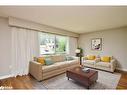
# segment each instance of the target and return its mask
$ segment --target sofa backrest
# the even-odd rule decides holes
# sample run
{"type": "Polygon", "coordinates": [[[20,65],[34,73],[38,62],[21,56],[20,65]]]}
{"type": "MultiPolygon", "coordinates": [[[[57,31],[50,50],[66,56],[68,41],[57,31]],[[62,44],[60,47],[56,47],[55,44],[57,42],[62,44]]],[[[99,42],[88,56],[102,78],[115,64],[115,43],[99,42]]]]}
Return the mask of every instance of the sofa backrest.
{"type": "MultiPolygon", "coordinates": [[[[62,62],[66,60],[66,55],[50,55],[46,56],[42,56],[45,58],[51,58],[53,62],[62,62]]],[[[37,61],[37,57],[34,57],[34,61],[37,61]]]]}
{"type": "Polygon", "coordinates": [[[55,62],[62,62],[66,60],[66,56],[64,55],[55,55],[51,56],[51,59],[55,62]]]}

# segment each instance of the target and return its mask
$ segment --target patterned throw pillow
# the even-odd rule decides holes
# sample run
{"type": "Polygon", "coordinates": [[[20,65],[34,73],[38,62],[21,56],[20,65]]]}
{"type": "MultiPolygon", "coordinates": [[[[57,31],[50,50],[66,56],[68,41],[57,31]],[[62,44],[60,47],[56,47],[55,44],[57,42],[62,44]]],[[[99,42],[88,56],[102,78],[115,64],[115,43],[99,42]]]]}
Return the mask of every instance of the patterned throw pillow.
{"type": "Polygon", "coordinates": [[[45,64],[48,65],[52,65],[54,63],[51,58],[45,58],[45,64]]]}

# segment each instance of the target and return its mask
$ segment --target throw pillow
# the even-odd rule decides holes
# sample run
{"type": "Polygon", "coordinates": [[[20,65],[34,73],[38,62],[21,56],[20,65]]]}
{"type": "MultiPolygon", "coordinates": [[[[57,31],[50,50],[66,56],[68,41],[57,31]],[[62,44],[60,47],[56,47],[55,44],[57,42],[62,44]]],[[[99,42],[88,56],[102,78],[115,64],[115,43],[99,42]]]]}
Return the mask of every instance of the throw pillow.
{"type": "Polygon", "coordinates": [[[40,64],[45,65],[45,61],[44,57],[38,57],[37,60],[37,62],[42,63],[40,64]]]}
{"type": "Polygon", "coordinates": [[[101,61],[104,62],[110,62],[111,58],[112,57],[104,56],[102,58],[101,56],[101,61]]]}
{"type": "Polygon", "coordinates": [[[46,65],[50,65],[54,63],[51,58],[45,58],[45,61],[46,65]]]}
{"type": "Polygon", "coordinates": [[[95,60],[96,56],[92,55],[87,55],[87,59],[90,60],[95,60]]]}

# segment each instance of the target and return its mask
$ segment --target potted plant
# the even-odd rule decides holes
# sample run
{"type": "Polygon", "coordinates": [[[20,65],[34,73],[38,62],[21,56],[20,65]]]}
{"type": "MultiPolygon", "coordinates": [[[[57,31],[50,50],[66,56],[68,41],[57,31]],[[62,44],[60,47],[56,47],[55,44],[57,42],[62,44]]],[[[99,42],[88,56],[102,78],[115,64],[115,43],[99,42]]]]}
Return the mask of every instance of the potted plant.
{"type": "Polygon", "coordinates": [[[83,49],[78,47],[75,51],[76,55],[76,56],[80,58],[80,65],[82,65],[82,61],[81,61],[83,54],[83,49]]]}

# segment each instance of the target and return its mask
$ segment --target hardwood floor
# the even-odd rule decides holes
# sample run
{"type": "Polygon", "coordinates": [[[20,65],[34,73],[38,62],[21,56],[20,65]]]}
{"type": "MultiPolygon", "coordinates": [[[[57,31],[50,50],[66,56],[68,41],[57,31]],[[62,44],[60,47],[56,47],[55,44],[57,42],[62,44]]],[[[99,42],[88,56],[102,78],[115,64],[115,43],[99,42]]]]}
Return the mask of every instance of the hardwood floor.
{"type": "Polygon", "coordinates": [[[19,76],[15,78],[14,77],[12,78],[8,78],[0,81],[0,85],[4,87],[12,87],[14,89],[32,89],[33,87],[32,83],[30,83],[31,79],[30,76],[21,76],[23,77],[19,76]]]}
{"type": "Polygon", "coordinates": [[[127,89],[127,72],[120,71],[121,75],[122,74],[118,84],[116,89],[127,89]]]}
{"type": "MultiPolygon", "coordinates": [[[[1,86],[6,87],[12,87],[12,89],[34,89],[35,86],[38,85],[36,86],[41,85],[40,88],[37,89],[46,89],[46,88],[41,86],[43,85],[38,83],[40,82],[37,82],[31,75],[27,75],[25,76],[17,76],[15,79],[14,77],[1,80],[0,81],[0,87],[3,87],[1,86]]],[[[127,72],[120,72],[122,75],[120,79],[116,89],[127,89],[127,72]]]]}

